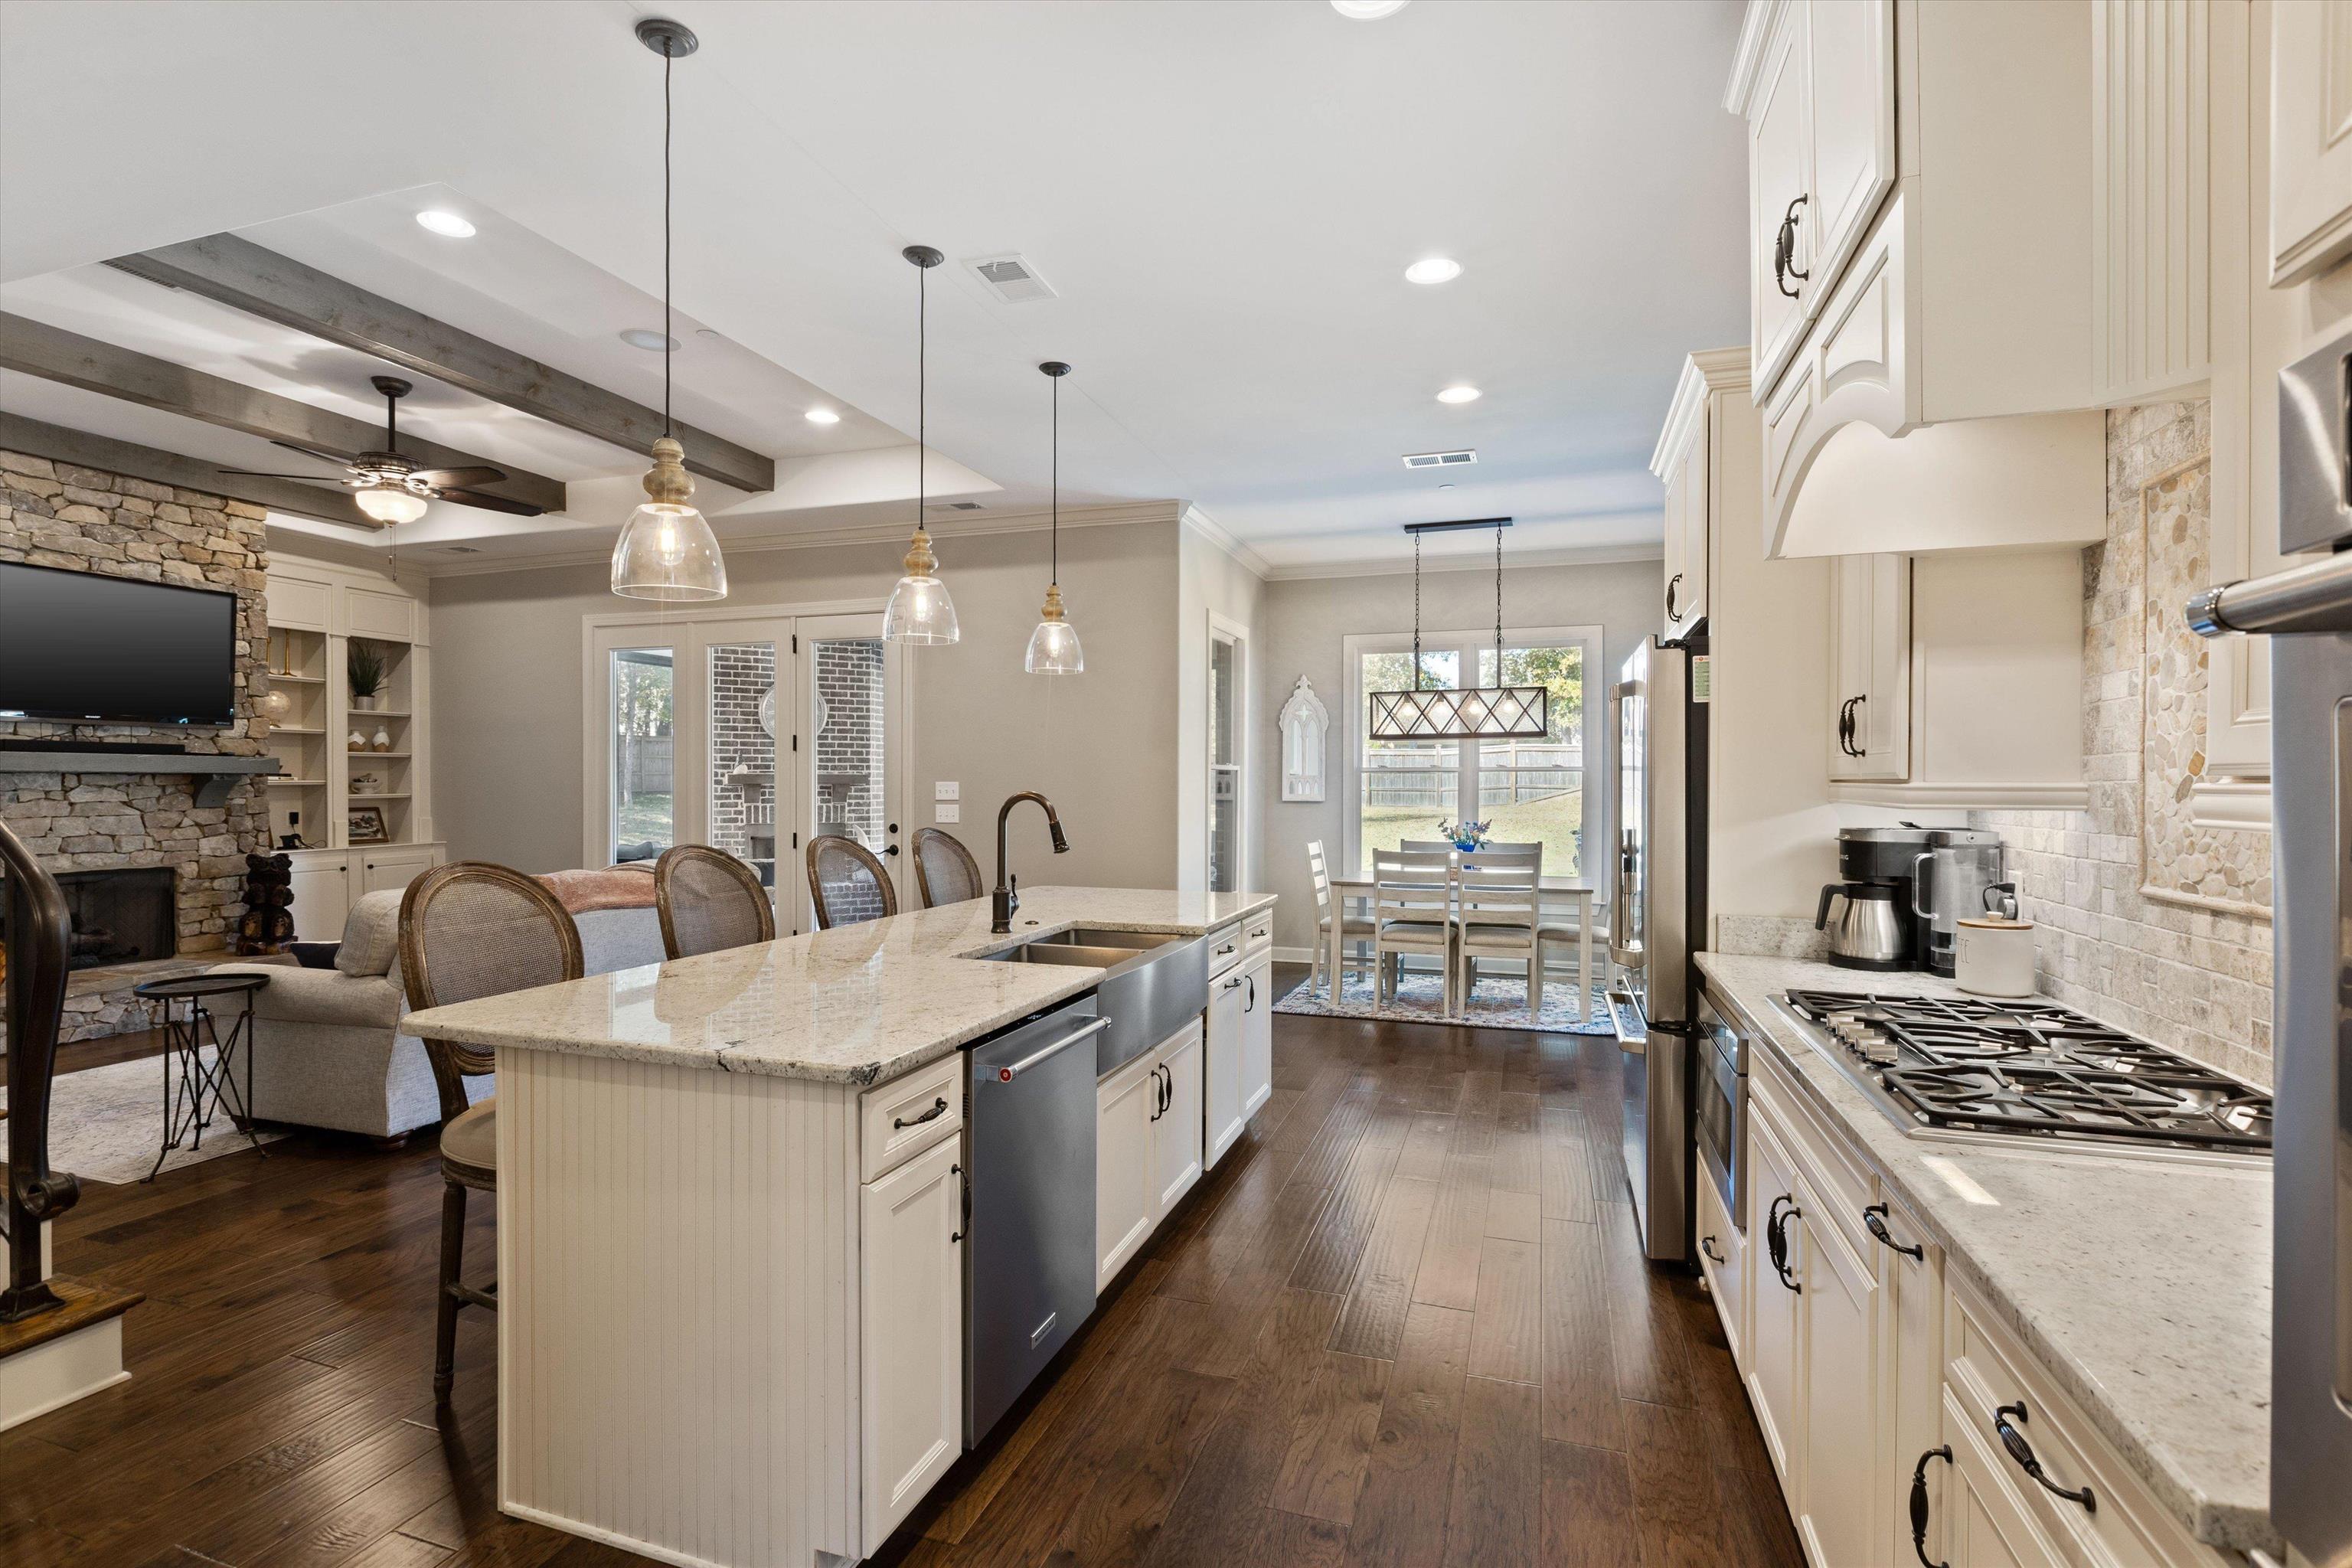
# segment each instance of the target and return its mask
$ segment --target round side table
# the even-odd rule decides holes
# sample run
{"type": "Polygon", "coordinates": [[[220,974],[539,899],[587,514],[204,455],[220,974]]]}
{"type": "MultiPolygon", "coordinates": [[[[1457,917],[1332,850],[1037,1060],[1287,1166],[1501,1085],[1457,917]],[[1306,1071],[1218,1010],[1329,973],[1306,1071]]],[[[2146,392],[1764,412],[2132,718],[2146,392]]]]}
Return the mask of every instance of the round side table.
{"type": "Polygon", "coordinates": [[[263,1158],[268,1157],[252,1126],[250,1109],[252,1096],[253,995],[270,983],[268,975],[255,973],[191,975],[149,982],[132,988],[134,995],[161,1004],[165,1034],[163,1141],[155,1165],[143,1182],[154,1182],[166,1157],[186,1139],[191,1149],[200,1147],[202,1133],[225,1107],[263,1158]],[[218,1028],[218,1016],[233,1008],[236,1014],[225,1037],[218,1028]],[[240,1093],[235,1071],[238,1057],[243,1056],[244,1085],[240,1093]],[[203,1052],[208,1045],[214,1053],[208,1065],[203,1052]]]}

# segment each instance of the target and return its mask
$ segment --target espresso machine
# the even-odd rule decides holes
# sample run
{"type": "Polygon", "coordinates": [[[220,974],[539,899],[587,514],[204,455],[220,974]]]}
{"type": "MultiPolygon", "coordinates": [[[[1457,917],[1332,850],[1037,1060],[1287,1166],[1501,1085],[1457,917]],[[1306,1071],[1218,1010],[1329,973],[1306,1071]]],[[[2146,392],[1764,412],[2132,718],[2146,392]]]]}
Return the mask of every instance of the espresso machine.
{"type": "Polygon", "coordinates": [[[1919,966],[1947,977],[1956,973],[1956,947],[1959,920],[1982,916],[1988,909],[1988,891],[2006,885],[2003,844],[1997,832],[1964,829],[1937,829],[1926,832],[1924,851],[1916,855],[1910,908],[1919,931],[1919,966]]]}
{"type": "Polygon", "coordinates": [[[1915,910],[1914,873],[1928,849],[1929,832],[1907,825],[1895,827],[1847,827],[1837,834],[1841,880],[1822,887],[1815,928],[1829,932],[1828,962],[1842,967],[1870,971],[1905,970],[1916,967],[1923,952],[1915,910]],[[1832,909],[1841,899],[1844,902],[1832,921],[1832,909]]]}

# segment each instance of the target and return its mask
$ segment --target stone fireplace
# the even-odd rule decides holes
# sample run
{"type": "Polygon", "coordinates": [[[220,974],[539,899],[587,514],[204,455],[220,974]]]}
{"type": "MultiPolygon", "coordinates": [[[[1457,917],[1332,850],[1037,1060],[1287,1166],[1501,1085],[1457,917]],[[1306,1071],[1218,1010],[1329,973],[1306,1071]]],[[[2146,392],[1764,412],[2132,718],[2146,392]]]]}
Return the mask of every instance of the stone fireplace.
{"type": "MultiPolygon", "coordinates": [[[[220,805],[198,804],[199,779],[169,771],[170,758],[157,758],[157,772],[0,772],[0,814],[66,889],[79,932],[62,1036],[71,1041],[149,1026],[148,1006],[128,993],[139,982],[225,959],[242,907],[246,853],[268,847],[266,785],[259,777],[239,778],[220,805]]],[[[265,514],[258,506],[0,449],[0,560],[234,591],[239,596],[239,721],[229,728],[169,731],[136,725],[0,721],[0,737],[85,742],[90,751],[131,741],[167,742],[189,752],[254,756],[268,751],[258,703],[266,689],[265,514]]]]}

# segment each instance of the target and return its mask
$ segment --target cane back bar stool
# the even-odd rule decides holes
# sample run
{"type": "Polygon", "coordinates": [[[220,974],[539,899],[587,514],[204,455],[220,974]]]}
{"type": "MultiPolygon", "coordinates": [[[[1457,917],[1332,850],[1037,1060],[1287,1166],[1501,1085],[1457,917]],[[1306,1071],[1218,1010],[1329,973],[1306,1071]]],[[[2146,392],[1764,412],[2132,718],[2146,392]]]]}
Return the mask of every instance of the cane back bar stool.
{"type": "Polygon", "coordinates": [[[856,839],[829,833],[811,838],[805,852],[808,879],[817,924],[822,931],[898,913],[896,890],[882,860],[856,839]]]}
{"type": "Polygon", "coordinates": [[[918,889],[925,909],[977,899],[986,891],[977,860],[959,839],[940,829],[926,826],[917,828],[912,837],[912,847],[918,876],[918,889]]]}
{"type": "Polygon", "coordinates": [[[662,853],[655,866],[656,905],[667,954],[671,959],[773,941],[777,933],[773,908],[757,873],[749,865],[724,851],[704,845],[678,845],[662,853]]]}

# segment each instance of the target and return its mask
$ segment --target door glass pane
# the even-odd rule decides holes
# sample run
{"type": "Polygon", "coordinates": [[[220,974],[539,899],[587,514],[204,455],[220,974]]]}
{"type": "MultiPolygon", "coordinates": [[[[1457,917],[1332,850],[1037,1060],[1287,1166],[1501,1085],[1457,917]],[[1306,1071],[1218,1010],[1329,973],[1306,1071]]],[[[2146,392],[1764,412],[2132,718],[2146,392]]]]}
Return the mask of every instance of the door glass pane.
{"type": "Polygon", "coordinates": [[[674,684],[673,650],[667,647],[616,649],[610,654],[611,784],[613,858],[617,861],[654,858],[675,843],[674,779],[675,750],[672,701],[674,684]]]}
{"type": "MultiPolygon", "coordinates": [[[[1453,741],[1378,742],[1370,740],[1370,695],[1374,692],[1412,689],[1415,683],[1411,652],[1361,654],[1359,682],[1365,704],[1357,722],[1362,747],[1359,777],[1359,875],[1369,875],[1374,850],[1396,848],[1402,839],[1439,839],[1439,826],[1457,819],[1460,793],[1460,744],[1453,741]]],[[[1449,689],[1460,686],[1461,660],[1456,650],[1423,650],[1421,660],[1421,685],[1449,689]]]]}
{"type": "Polygon", "coordinates": [[[878,855],[887,854],[890,841],[886,818],[886,714],[885,644],[877,637],[809,638],[808,671],[813,759],[814,833],[848,836],[878,855]]]}
{"type": "MultiPolygon", "coordinates": [[[[1583,843],[1585,822],[1583,780],[1584,653],[1581,645],[1505,648],[1500,685],[1546,687],[1549,693],[1549,730],[1544,739],[1478,742],[1479,818],[1489,823],[1489,837],[1499,843],[1541,842],[1545,847],[1543,867],[1546,876],[1580,877],[1584,874],[1583,843]]],[[[1479,685],[1496,685],[1495,649],[1478,653],[1479,685]]]]}
{"type": "Polygon", "coordinates": [[[1238,724],[1239,645],[1227,637],[1211,637],[1210,705],[1211,747],[1211,795],[1208,885],[1212,891],[1238,891],[1240,837],[1240,767],[1238,724]]]}
{"type": "Polygon", "coordinates": [[[780,725],[789,736],[791,717],[789,693],[783,694],[781,721],[776,678],[776,647],[772,641],[751,640],[712,645],[708,651],[708,809],[706,842],[751,864],[765,887],[776,885],[776,733],[780,725]]]}

